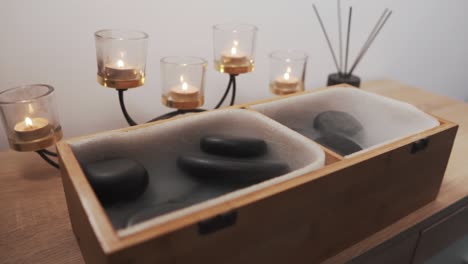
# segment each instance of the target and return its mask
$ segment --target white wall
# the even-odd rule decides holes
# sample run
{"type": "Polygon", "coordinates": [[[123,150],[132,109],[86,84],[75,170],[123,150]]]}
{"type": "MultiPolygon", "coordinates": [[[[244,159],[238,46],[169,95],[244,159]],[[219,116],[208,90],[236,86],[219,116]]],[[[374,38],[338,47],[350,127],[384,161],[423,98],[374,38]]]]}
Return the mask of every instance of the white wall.
{"type": "MultiPolygon", "coordinates": [[[[66,138],[126,126],[120,111],[116,92],[98,85],[96,81],[96,66],[93,33],[101,28],[126,28],[143,30],[150,34],[150,39],[146,86],[127,92],[127,107],[135,119],[142,122],[169,110],[160,104],[159,75],[159,58],[169,55],[191,55],[204,57],[212,61],[212,37],[211,26],[216,23],[237,21],[254,24],[259,27],[255,72],[239,77],[239,102],[270,97],[267,86],[268,80],[268,64],[267,55],[271,50],[293,48],[307,51],[310,55],[306,88],[311,89],[324,85],[327,74],[334,70],[332,61],[311,6],[312,0],[266,1],[241,0],[229,1],[214,0],[196,1],[173,0],[169,1],[143,0],[122,1],[116,0],[35,0],[2,1],[0,8],[0,90],[23,84],[34,83],[47,83],[56,87],[61,119],[66,138]]],[[[342,0],[345,5],[350,4],[354,6],[354,24],[351,50],[353,57],[373,25],[385,7],[389,7],[396,11],[356,72],[365,80],[388,78],[396,79],[463,100],[468,97],[465,77],[468,70],[468,22],[465,18],[468,0],[380,0],[342,0]]],[[[214,71],[211,63],[207,76],[207,108],[212,107],[220,97],[227,82],[227,76],[214,71]]],[[[331,32],[336,32],[336,18],[335,1],[315,0],[331,32]]],[[[6,136],[0,134],[0,149],[7,148],[6,136]]]]}

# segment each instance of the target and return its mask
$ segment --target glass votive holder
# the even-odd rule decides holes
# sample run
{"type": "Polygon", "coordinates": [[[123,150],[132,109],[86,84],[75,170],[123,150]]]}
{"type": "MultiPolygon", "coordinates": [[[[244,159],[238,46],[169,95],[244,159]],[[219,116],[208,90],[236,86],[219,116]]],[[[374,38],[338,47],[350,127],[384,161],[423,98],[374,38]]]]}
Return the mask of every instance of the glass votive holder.
{"type": "Polygon", "coordinates": [[[42,84],[32,84],[34,85],[19,86],[4,91],[0,93],[0,110],[3,126],[5,131],[11,148],[17,151],[34,151],[46,148],[54,145],[63,136],[54,99],[54,87],[42,84]]]}
{"type": "Polygon", "coordinates": [[[280,95],[285,95],[294,93],[304,91],[305,74],[306,70],[308,55],[304,52],[293,50],[287,50],[283,51],[277,51],[270,53],[270,89],[273,94],[280,95]]]}
{"type": "Polygon", "coordinates": [[[213,25],[214,59],[215,69],[220,72],[234,75],[246,73],[253,71],[254,67],[254,59],[257,27],[252,25],[244,24],[219,24],[214,26],[213,25]]]}
{"type": "Polygon", "coordinates": [[[204,89],[205,75],[207,63],[203,58],[193,57],[183,57],[174,56],[170,57],[165,57],[161,59],[161,71],[162,103],[168,107],[179,109],[181,110],[196,109],[204,104],[204,89]]]}
{"type": "Polygon", "coordinates": [[[97,77],[98,83],[105,87],[120,89],[126,89],[138,87],[144,85],[145,79],[145,72],[147,51],[148,35],[144,32],[139,31],[106,29],[95,32],[95,39],[97,63],[98,70],[97,77]]]}

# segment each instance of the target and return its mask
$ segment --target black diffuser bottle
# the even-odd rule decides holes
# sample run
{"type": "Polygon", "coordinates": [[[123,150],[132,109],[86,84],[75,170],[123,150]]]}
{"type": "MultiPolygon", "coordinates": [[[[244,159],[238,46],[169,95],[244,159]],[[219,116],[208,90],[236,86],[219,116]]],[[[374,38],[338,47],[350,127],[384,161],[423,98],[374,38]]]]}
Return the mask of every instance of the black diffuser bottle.
{"type": "Polygon", "coordinates": [[[345,83],[355,87],[360,87],[361,81],[361,79],[357,76],[353,75],[349,75],[337,73],[333,73],[329,75],[328,74],[327,86],[331,86],[345,83]]]}

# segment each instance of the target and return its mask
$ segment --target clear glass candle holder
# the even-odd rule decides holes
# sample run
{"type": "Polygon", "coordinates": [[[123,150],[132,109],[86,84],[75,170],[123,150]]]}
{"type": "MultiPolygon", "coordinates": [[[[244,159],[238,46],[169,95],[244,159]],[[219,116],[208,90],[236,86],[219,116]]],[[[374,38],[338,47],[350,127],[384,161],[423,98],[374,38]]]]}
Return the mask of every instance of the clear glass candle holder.
{"type": "Polygon", "coordinates": [[[277,51],[270,53],[270,89],[273,94],[280,95],[285,95],[294,93],[304,91],[305,74],[307,66],[308,55],[302,51],[290,50],[286,50],[282,51],[277,51]]]}
{"type": "Polygon", "coordinates": [[[11,88],[0,93],[0,110],[3,126],[11,148],[17,151],[34,151],[50,147],[60,140],[63,136],[54,99],[54,87],[42,84],[33,84],[11,88]]]}
{"type": "Polygon", "coordinates": [[[213,27],[214,56],[215,68],[217,71],[234,75],[246,73],[250,72],[254,70],[254,60],[256,39],[257,27],[252,25],[244,24],[218,24],[213,27]]]}
{"type": "Polygon", "coordinates": [[[126,89],[138,87],[144,85],[145,79],[145,73],[147,50],[148,36],[145,32],[108,29],[95,32],[95,39],[97,63],[98,70],[97,77],[98,82],[103,86],[118,89],[126,89]]]}
{"type": "Polygon", "coordinates": [[[163,104],[169,107],[182,110],[195,109],[203,105],[204,103],[204,89],[205,75],[207,63],[203,58],[193,57],[174,57],[166,57],[161,59],[161,67],[162,101],[163,104]]]}

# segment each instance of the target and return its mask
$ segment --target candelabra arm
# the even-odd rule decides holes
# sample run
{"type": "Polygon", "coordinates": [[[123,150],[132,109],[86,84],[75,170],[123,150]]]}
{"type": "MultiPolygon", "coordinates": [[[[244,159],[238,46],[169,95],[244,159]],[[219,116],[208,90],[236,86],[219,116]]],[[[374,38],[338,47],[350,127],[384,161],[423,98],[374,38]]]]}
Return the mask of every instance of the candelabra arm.
{"type": "MultiPolygon", "coordinates": [[[[214,109],[219,109],[226,99],[232,88],[232,91],[230,105],[231,106],[235,104],[236,92],[236,78],[237,74],[230,74],[228,85],[221,99],[218,103],[214,109]]],[[[203,109],[194,109],[182,110],[181,109],[171,112],[170,112],[152,119],[147,122],[153,122],[171,118],[178,115],[189,113],[202,112],[207,110],[203,109]]],[[[118,90],[119,100],[120,106],[123,114],[127,122],[130,126],[134,126],[138,124],[132,119],[132,118],[129,114],[126,108],[124,100],[124,93],[126,90],[120,89],[118,90]]],[[[46,152],[42,151],[40,155],[44,153],[46,152]]]]}
{"type": "Polygon", "coordinates": [[[134,126],[138,124],[130,117],[130,116],[127,111],[126,106],[125,108],[124,97],[124,93],[126,90],[119,89],[118,91],[120,106],[123,114],[127,122],[130,126],[134,126]]]}
{"type": "Polygon", "coordinates": [[[237,74],[230,74],[228,85],[221,99],[218,103],[214,109],[219,109],[224,102],[232,87],[231,102],[231,106],[233,105],[235,101],[236,91],[235,92],[236,86],[236,78],[237,74]]]}
{"type": "Polygon", "coordinates": [[[35,152],[39,155],[40,155],[40,157],[52,166],[58,169],[59,167],[58,163],[52,160],[48,155],[56,157],[57,155],[56,153],[43,149],[44,150],[39,150],[35,152]]]}
{"type": "Polygon", "coordinates": [[[232,80],[232,92],[230,106],[233,106],[235,104],[236,94],[236,76],[238,75],[231,75],[230,77],[232,80]]]}

